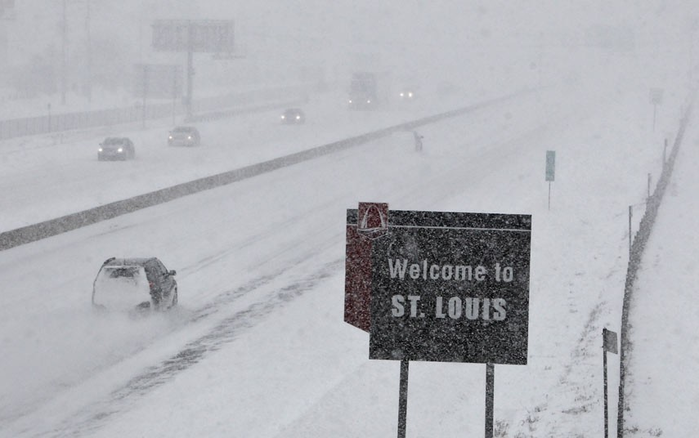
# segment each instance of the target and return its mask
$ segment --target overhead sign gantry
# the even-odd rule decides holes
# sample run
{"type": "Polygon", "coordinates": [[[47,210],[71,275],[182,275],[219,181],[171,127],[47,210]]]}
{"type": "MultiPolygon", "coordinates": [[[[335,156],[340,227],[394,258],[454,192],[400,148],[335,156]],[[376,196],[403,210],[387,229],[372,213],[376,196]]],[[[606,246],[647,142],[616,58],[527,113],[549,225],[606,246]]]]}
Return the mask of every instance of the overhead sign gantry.
{"type": "Polygon", "coordinates": [[[152,26],[153,30],[152,46],[157,51],[187,52],[187,92],[185,98],[185,102],[188,117],[192,115],[192,101],[194,69],[193,64],[193,54],[197,52],[221,54],[232,54],[234,50],[234,25],[232,20],[156,20],[152,26]]]}

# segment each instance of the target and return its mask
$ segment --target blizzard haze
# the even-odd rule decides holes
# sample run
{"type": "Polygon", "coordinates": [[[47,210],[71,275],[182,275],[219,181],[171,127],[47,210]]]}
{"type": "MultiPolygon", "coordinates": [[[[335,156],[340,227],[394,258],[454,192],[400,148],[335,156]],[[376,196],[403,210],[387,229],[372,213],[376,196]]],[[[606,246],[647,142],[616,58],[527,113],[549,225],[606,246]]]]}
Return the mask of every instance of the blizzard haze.
{"type": "MultiPolygon", "coordinates": [[[[698,429],[699,393],[697,309],[687,297],[697,275],[695,224],[699,128],[694,114],[681,138],[680,120],[689,110],[699,74],[699,3],[693,1],[530,0],[526,1],[214,0],[73,0],[0,2],[4,6],[0,29],[0,248],[0,298],[0,438],[70,437],[247,437],[266,438],[383,437],[397,434],[399,361],[368,360],[369,335],[344,322],[346,211],[363,202],[388,202],[391,209],[532,215],[528,359],[526,366],[495,365],[495,438],[604,436],[601,329],[619,333],[631,238],[638,231],[648,195],[660,177],[663,157],[679,137],[680,152],[636,279],[631,306],[623,437],[691,437],[698,429]],[[187,54],[155,51],[151,45],[153,20],[233,20],[236,46],[230,53],[194,53],[193,112],[188,118],[185,99],[141,96],[134,89],[134,64],[176,64],[186,70],[187,54]],[[155,256],[176,273],[180,301],[176,308],[139,317],[124,313],[96,314],[90,302],[94,279],[105,259],[155,256]],[[127,212],[16,246],[8,243],[20,228],[250,166],[238,181],[127,212]],[[391,97],[370,110],[347,106],[354,72],[380,75],[391,97]],[[459,109],[461,114],[425,122],[330,153],[296,160],[316,147],[459,109]],[[134,161],[98,162],[97,149],[105,137],[129,137],[137,148],[134,161]],[[182,124],[196,126],[203,139],[198,147],[168,146],[168,131],[182,124]],[[97,125],[58,126],[59,116],[74,113],[77,121],[118,111],[138,117],[107,116],[97,125]],[[544,179],[545,151],[557,151],[556,178],[550,186],[544,179]],[[302,108],[305,124],[281,124],[280,114],[288,107],[302,108]],[[414,91],[414,101],[398,100],[398,90],[414,91]],[[250,176],[250,168],[266,161],[269,170],[250,176]],[[166,108],[157,117],[142,109],[147,108],[166,108]],[[423,136],[423,151],[416,150],[415,135],[423,136]]],[[[484,364],[410,362],[407,437],[484,436],[484,364]]],[[[609,437],[617,437],[620,355],[608,353],[609,437]]]]}
{"type": "Polygon", "coordinates": [[[463,89],[465,80],[477,81],[479,90],[503,88],[502,75],[509,81],[545,80],[597,65],[586,48],[611,50],[623,56],[650,56],[654,60],[675,51],[689,55],[690,35],[695,25],[696,6],[691,2],[644,2],[631,6],[624,2],[585,1],[577,2],[540,0],[515,6],[505,1],[452,1],[380,3],[365,0],[333,2],[332,7],[319,0],[242,2],[126,1],[116,3],[104,0],[66,0],[65,45],[62,31],[63,3],[58,1],[44,7],[40,1],[16,2],[14,19],[2,21],[7,35],[5,82],[33,96],[44,94],[45,99],[61,87],[62,51],[65,46],[67,89],[82,92],[89,77],[95,87],[111,90],[129,89],[133,63],[184,63],[184,54],[153,51],[150,44],[153,19],[222,19],[235,21],[237,59],[213,62],[210,55],[196,55],[197,86],[206,89],[213,85],[225,89],[233,77],[238,84],[298,81],[311,72],[319,72],[327,81],[346,81],[348,75],[357,68],[391,71],[394,75],[425,84],[449,82],[463,89]]]}

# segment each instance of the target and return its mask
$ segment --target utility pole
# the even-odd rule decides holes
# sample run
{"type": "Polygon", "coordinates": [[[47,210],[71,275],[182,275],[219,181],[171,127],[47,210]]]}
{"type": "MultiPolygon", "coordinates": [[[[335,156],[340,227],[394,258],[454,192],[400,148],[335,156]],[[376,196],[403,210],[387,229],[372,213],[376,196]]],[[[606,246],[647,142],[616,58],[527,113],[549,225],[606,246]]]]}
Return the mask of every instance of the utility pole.
{"type": "Polygon", "coordinates": [[[8,19],[6,15],[5,5],[1,5],[0,8],[0,68],[2,68],[2,71],[7,71],[7,67],[9,63],[8,44],[8,32],[6,23],[8,19]]]}
{"type": "Polygon", "coordinates": [[[67,0],[62,0],[62,19],[61,32],[62,36],[61,53],[61,102],[64,106],[66,103],[66,43],[67,21],[67,0]]]}
{"type": "Polygon", "coordinates": [[[91,44],[91,31],[90,27],[91,13],[91,0],[86,0],[86,64],[87,69],[86,76],[86,90],[88,102],[92,102],[92,67],[91,44]]]}
{"type": "Polygon", "coordinates": [[[148,84],[148,65],[143,63],[143,91],[142,114],[142,127],[145,128],[146,126],[146,114],[147,106],[148,84]]]}
{"type": "Polygon", "coordinates": [[[193,81],[194,77],[193,56],[193,25],[191,20],[188,20],[187,29],[187,83],[186,106],[187,119],[191,119],[193,112],[193,81]]]}

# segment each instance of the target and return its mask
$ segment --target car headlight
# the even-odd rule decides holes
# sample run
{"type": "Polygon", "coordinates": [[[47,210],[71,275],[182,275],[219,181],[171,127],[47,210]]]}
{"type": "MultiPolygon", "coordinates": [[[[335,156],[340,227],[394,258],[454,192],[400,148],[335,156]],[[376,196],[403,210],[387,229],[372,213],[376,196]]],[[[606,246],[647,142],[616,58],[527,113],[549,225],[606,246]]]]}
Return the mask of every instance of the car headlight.
{"type": "Polygon", "coordinates": [[[173,138],[173,136],[171,135],[167,138],[170,140],[174,139],[173,138]]]}
{"type": "Polygon", "coordinates": [[[297,115],[296,118],[298,120],[301,118],[300,115],[297,115]]]}
{"type": "Polygon", "coordinates": [[[408,95],[408,97],[413,97],[413,93],[411,92],[409,92],[408,95]]]}
{"type": "Polygon", "coordinates": [[[191,134],[190,136],[189,134],[188,139],[191,140],[192,138],[191,134]]]}
{"type": "Polygon", "coordinates": [[[354,102],[350,99],[349,102],[351,104],[354,102]]]}
{"type": "Polygon", "coordinates": [[[400,97],[404,97],[404,93],[402,91],[400,94],[400,97]]]}
{"type": "Polygon", "coordinates": [[[371,100],[369,99],[367,99],[367,104],[370,104],[371,102],[371,100]]]}
{"type": "Polygon", "coordinates": [[[285,119],[285,115],[282,115],[281,118],[283,121],[285,119]]]}
{"type": "Polygon", "coordinates": [[[117,152],[121,153],[122,151],[123,153],[123,147],[122,149],[121,147],[117,149],[117,152]]]}
{"type": "Polygon", "coordinates": [[[98,148],[98,152],[103,152],[103,148],[99,147],[101,148],[98,148]]]}

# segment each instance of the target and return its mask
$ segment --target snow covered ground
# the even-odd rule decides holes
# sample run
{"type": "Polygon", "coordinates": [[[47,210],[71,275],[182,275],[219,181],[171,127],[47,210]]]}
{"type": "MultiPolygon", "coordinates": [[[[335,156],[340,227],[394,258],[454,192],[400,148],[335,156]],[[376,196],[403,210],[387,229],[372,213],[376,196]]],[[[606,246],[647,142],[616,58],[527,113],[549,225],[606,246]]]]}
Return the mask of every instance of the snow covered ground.
{"type": "Polygon", "coordinates": [[[694,116],[694,123],[678,156],[673,178],[667,192],[658,216],[656,230],[651,236],[639,275],[630,316],[630,336],[633,342],[628,371],[630,383],[628,427],[638,429],[640,436],[681,436],[685,436],[699,429],[699,421],[695,414],[699,404],[699,372],[696,367],[699,362],[699,333],[697,329],[699,310],[694,303],[694,280],[699,270],[697,254],[699,250],[696,229],[698,220],[695,214],[699,209],[696,193],[699,188],[699,179],[696,171],[699,165],[699,124],[694,116]]]}
{"type": "MultiPolygon", "coordinates": [[[[345,210],[362,201],[387,201],[392,209],[521,213],[533,214],[528,366],[496,366],[495,418],[500,436],[602,436],[602,327],[618,332],[627,254],[628,205],[642,210],[647,174],[660,172],[663,137],[676,131],[687,84],[648,68],[641,76],[634,61],[608,62],[593,76],[580,75],[582,81],[555,86],[423,128],[425,151],[416,154],[409,137],[402,134],[0,253],[0,437],[120,436],[179,437],[205,436],[306,437],[390,436],[396,433],[399,363],[368,360],[368,335],[342,322],[345,210]],[[89,303],[91,283],[103,259],[112,256],[156,255],[178,273],[181,307],[174,313],[141,320],[93,315],[89,303]],[[557,166],[550,211],[544,173],[545,150],[557,151],[557,166]],[[665,98],[653,130],[648,89],[664,86],[665,98]]],[[[3,145],[2,230],[302,149],[441,109],[431,105],[416,112],[352,113],[315,101],[303,127],[279,126],[273,113],[202,125],[204,144],[200,149],[167,149],[164,141],[165,127],[133,131],[139,159],[132,163],[95,163],[95,135],[55,146],[48,137],[3,145]]],[[[484,417],[484,365],[411,363],[407,436],[482,436],[484,417]]],[[[692,212],[686,203],[696,182],[692,170],[696,154],[681,151],[679,174],[660,215],[659,231],[653,239],[637,296],[663,285],[682,295],[693,270],[691,252],[669,253],[692,244],[685,234],[692,212]]],[[[662,429],[664,436],[688,436],[696,429],[690,414],[678,419],[672,406],[656,397],[676,394],[661,377],[673,365],[649,346],[644,367],[633,368],[632,425],[638,425],[640,437],[662,429]]],[[[645,354],[641,340],[659,332],[640,311],[632,317],[637,341],[632,360],[645,354]]],[[[665,339],[669,352],[696,340],[690,316],[665,339]]],[[[618,358],[610,354],[610,419],[615,420],[618,358]]],[[[681,309],[691,314],[691,306],[654,306],[662,326],[681,309]]],[[[696,390],[683,400],[688,413],[699,408],[696,390]]],[[[696,124],[687,133],[685,151],[699,140],[696,124]]],[[[698,374],[686,366],[685,391],[698,374]]],[[[634,309],[651,308],[639,298],[634,309]]]]}

